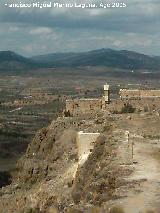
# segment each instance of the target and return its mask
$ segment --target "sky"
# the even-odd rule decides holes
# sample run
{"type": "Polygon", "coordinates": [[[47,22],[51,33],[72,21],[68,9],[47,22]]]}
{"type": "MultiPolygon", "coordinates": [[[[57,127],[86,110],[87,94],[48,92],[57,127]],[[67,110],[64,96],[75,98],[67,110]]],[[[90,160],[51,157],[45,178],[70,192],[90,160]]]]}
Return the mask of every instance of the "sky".
{"type": "Polygon", "coordinates": [[[41,0],[37,1],[31,0],[1,0],[0,5],[0,36],[1,40],[0,45],[0,50],[10,50],[28,57],[36,55],[59,52],[77,52],[86,51],[103,48],[110,48],[119,50],[123,49],[135,51],[151,55],[160,55],[160,0],[98,0],[71,0],[67,1],[63,0],[45,1],[41,0]],[[52,8],[20,8],[8,7],[11,3],[16,4],[21,3],[52,3],[52,8]],[[57,8],[53,6],[54,3],[62,3],[83,4],[87,5],[90,3],[98,5],[98,8],[68,8],[64,6],[61,8],[57,8]],[[124,3],[127,7],[115,8],[107,8],[99,7],[100,4],[103,5],[107,3],[113,3],[115,2],[124,3]]]}

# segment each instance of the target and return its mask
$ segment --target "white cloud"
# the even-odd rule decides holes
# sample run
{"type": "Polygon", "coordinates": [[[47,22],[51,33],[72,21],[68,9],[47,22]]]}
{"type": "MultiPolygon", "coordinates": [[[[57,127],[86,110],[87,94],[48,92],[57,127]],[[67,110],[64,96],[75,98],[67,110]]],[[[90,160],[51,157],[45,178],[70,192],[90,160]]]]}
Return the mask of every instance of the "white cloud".
{"type": "Polygon", "coordinates": [[[31,29],[29,33],[31,35],[41,35],[48,34],[52,33],[52,29],[47,27],[37,27],[32,29],[31,29]]]}
{"type": "Polygon", "coordinates": [[[8,30],[11,32],[15,32],[19,31],[19,27],[15,26],[10,26],[8,30]]]}
{"type": "Polygon", "coordinates": [[[118,47],[123,47],[124,46],[124,42],[123,42],[119,40],[115,40],[113,43],[113,46],[118,47]]]}
{"type": "MultiPolygon", "coordinates": [[[[61,9],[34,9],[24,10],[10,9],[12,10],[0,8],[0,37],[3,41],[0,45],[0,49],[10,49],[25,55],[35,55],[41,53],[71,51],[81,51],[100,48],[112,48],[121,49],[119,48],[134,50],[146,53],[159,54],[160,56],[160,44],[159,40],[160,36],[159,28],[160,18],[160,0],[122,0],[128,3],[128,7],[124,9],[76,9],[69,9],[65,8],[61,9]]],[[[66,0],[69,2],[82,1],[84,0],[66,0]]],[[[87,2],[95,2],[98,0],[90,0],[87,2]]],[[[109,0],[112,1],[120,1],[118,0],[109,0]]],[[[61,0],[62,2],[66,2],[65,0],[61,0]]],[[[106,0],[102,0],[102,2],[106,2],[106,0]]],[[[43,0],[39,0],[41,3],[43,0]]]]}
{"type": "Polygon", "coordinates": [[[45,44],[41,43],[39,45],[35,44],[31,44],[25,45],[21,47],[21,51],[25,52],[25,54],[30,55],[34,53],[32,52],[37,52],[42,53],[47,51],[47,46],[45,44]]]}

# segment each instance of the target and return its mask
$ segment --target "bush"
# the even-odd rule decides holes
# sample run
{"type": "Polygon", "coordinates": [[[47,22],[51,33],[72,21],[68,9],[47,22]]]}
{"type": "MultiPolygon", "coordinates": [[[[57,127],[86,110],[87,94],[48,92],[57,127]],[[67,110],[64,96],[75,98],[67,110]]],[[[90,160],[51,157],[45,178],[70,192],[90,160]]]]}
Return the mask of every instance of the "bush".
{"type": "Polygon", "coordinates": [[[108,124],[109,125],[105,125],[102,130],[102,132],[109,132],[112,128],[112,126],[108,124]]]}
{"type": "Polygon", "coordinates": [[[117,110],[113,110],[112,113],[113,114],[119,114],[121,113],[117,110]]]}
{"type": "Polygon", "coordinates": [[[131,104],[128,103],[124,105],[121,110],[121,113],[134,113],[136,109],[134,108],[133,107],[131,104]]]}
{"type": "Polygon", "coordinates": [[[22,212],[24,213],[40,213],[40,212],[39,208],[27,208],[27,209],[22,212]]]}
{"type": "Polygon", "coordinates": [[[109,212],[110,213],[125,213],[122,207],[115,206],[117,207],[112,207],[109,212]]]}
{"type": "Polygon", "coordinates": [[[70,117],[71,115],[69,109],[68,111],[64,111],[64,116],[66,117],[70,117]]]}
{"type": "Polygon", "coordinates": [[[144,112],[148,112],[149,111],[148,106],[144,106],[144,112]]]}

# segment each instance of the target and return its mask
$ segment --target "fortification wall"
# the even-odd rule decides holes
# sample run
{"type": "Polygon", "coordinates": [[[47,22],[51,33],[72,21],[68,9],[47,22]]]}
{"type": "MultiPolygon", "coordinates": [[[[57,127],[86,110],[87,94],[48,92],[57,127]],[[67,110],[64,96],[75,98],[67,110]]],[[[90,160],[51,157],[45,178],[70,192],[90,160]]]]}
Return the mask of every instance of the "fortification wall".
{"type": "Polygon", "coordinates": [[[70,112],[71,115],[74,115],[82,113],[88,113],[97,112],[101,110],[107,110],[111,112],[115,111],[119,111],[120,112],[123,107],[128,103],[132,105],[137,111],[151,111],[156,110],[160,111],[160,90],[142,90],[134,89],[136,90],[130,89],[121,89],[119,93],[120,95],[120,99],[109,101],[109,86],[105,84],[104,89],[105,94],[102,98],[96,99],[84,99],[86,98],[81,99],[67,100],[66,103],[66,111],[70,112]]]}
{"type": "Polygon", "coordinates": [[[159,97],[160,99],[160,90],[140,90],[140,95],[141,99],[143,96],[144,98],[147,97],[145,98],[150,97],[159,97]]]}
{"type": "Polygon", "coordinates": [[[140,91],[138,90],[129,90],[123,89],[119,91],[119,96],[120,94],[121,99],[130,98],[137,97],[135,98],[140,97],[140,91]]]}
{"type": "Polygon", "coordinates": [[[78,154],[79,160],[79,164],[83,164],[87,159],[89,154],[91,153],[94,146],[95,141],[96,141],[100,134],[101,133],[86,133],[82,131],[80,131],[79,133],[78,131],[77,138],[78,154]]]}
{"type": "Polygon", "coordinates": [[[95,111],[101,110],[102,108],[102,100],[100,99],[75,99],[73,100],[66,100],[66,111],[68,111],[72,114],[85,113],[95,111]]]}
{"type": "Polygon", "coordinates": [[[160,90],[135,90],[121,89],[119,93],[119,94],[122,100],[123,99],[133,99],[140,98],[138,99],[143,98],[155,98],[153,97],[157,98],[159,97],[160,99],[160,90]]]}
{"type": "Polygon", "coordinates": [[[131,104],[136,110],[137,111],[146,111],[151,112],[155,110],[156,111],[160,111],[160,98],[146,98],[144,99],[140,99],[132,100],[134,99],[128,100],[114,100],[108,105],[107,105],[106,109],[107,109],[112,112],[117,111],[119,111],[120,112],[123,107],[128,104],[131,104]]]}
{"type": "Polygon", "coordinates": [[[74,115],[82,113],[89,113],[99,111],[103,109],[111,112],[116,112],[116,111],[120,112],[124,106],[128,104],[133,105],[131,106],[137,110],[135,111],[144,111],[148,112],[159,111],[160,113],[160,98],[143,98],[141,99],[123,99],[111,100],[113,101],[109,103],[111,104],[104,104],[106,103],[102,100],[104,99],[86,99],[68,100],[66,102],[66,111],[69,111],[70,113],[70,114],[74,115]]]}

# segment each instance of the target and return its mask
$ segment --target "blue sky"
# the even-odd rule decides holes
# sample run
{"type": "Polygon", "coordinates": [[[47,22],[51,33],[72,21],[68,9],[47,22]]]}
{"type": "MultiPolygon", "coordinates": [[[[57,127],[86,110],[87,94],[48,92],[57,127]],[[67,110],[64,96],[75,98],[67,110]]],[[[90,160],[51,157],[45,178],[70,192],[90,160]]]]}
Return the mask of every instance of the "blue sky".
{"type": "MultiPolygon", "coordinates": [[[[106,9],[98,8],[94,9],[60,8],[45,8],[41,9],[33,8],[22,9],[16,8],[8,8],[4,6],[4,3],[17,3],[21,2],[30,3],[32,0],[20,0],[22,1],[15,0],[11,1],[7,0],[3,0],[0,4],[0,37],[1,39],[0,50],[11,50],[16,52],[25,56],[29,56],[54,52],[74,52],[85,51],[102,48],[124,49],[136,51],[152,55],[160,55],[160,0],[114,0],[103,1],[85,0],[70,0],[66,3],[73,2],[90,3],[123,2],[127,4],[127,8],[116,8],[106,9]]],[[[67,2],[63,0],[57,1],[56,0],[52,2],[67,2]]],[[[39,0],[38,2],[47,2],[45,1],[39,0]]]]}

